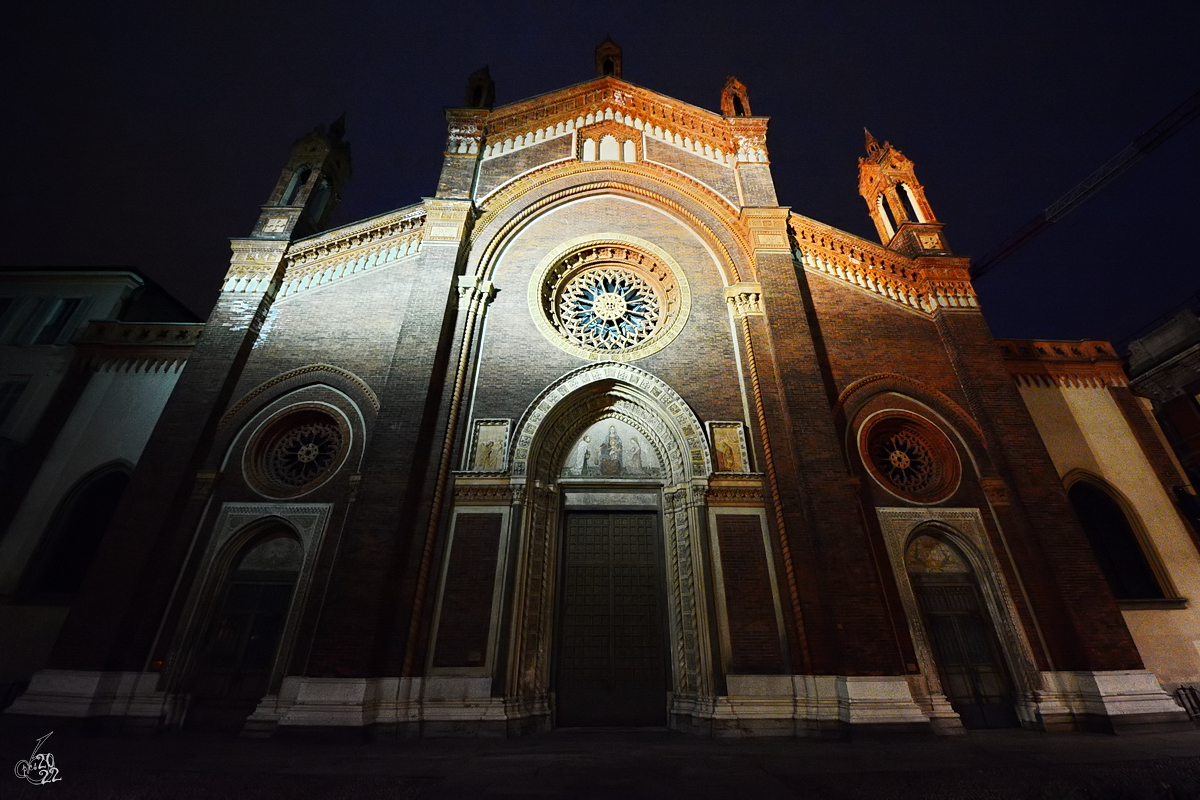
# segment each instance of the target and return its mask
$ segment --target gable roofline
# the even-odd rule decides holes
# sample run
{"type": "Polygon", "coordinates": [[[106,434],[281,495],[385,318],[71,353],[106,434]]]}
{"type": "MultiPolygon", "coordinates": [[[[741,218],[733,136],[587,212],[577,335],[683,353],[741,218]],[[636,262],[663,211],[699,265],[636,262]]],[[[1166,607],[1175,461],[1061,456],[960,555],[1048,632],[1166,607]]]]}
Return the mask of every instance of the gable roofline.
{"type": "Polygon", "coordinates": [[[737,151],[737,143],[749,132],[755,140],[763,139],[768,117],[745,117],[731,118],[612,76],[602,76],[495,108],[482,119],[485,139],[495,141],[508,135],[523,135],[561,121],[587,115],[588,111],[610,108],[615,112],[642,120],[644,124],[687,134],[694,139],[699,138],[726,152],[737,151]]]}

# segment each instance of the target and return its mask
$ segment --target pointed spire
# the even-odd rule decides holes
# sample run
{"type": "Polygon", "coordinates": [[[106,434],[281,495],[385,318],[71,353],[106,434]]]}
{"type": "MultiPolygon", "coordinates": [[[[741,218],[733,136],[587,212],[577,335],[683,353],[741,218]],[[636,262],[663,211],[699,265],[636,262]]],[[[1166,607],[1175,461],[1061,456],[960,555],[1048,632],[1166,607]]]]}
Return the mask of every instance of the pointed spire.
{"type": "Polygon", "coordinates": [[[864,127],[866,150],[868,154],[873,157],[879,154],[882,150],[882,149],[875,137],[871,134],[869,130],[864,127]]]}
{"type": "Polygon", "coordinates": [[[344,111],[337,119],[330,124],[329,129],[329,136],[335,141],[341,141],[345,134],[346,113],[344,111]]]}

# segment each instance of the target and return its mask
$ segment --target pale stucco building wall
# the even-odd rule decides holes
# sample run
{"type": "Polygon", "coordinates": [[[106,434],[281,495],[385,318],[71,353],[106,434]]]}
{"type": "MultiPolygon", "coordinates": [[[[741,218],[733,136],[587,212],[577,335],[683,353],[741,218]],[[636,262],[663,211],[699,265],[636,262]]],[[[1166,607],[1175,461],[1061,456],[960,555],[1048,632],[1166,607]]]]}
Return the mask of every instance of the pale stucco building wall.
{"type": "Polygon", "coordinates": [[[1160,607],[1170,603],[1122,602],[1122,612],[1146,665],[1166,687],[1200,681],[1200,554],[1107,386],[1090,385],[1033,385],[1021,380],[1020,390],[1060,476],[1067,479],[1078,470],[1103,480],[1132,512],[1131,526],[1142,535],[1148,560],[1164,580],[1163,592],[1186,601],[1176,608],[1160,607]]]}

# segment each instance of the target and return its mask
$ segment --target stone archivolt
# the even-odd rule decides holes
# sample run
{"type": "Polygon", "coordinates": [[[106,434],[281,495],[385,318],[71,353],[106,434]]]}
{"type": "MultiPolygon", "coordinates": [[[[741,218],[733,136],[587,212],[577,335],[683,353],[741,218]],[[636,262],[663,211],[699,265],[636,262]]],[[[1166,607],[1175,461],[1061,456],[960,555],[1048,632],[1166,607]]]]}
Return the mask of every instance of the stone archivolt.
{"type": "Polygon", "coordinates": [[[728,201],[695,180],[680,181],[681,173],[650,163],[595,162],[583,163],[574,162],[568,165],[550,164],[508,184],[486,204],[483,215],[471,231],[472,250],[486,239],[486,246],[480,251],[478,273],[489,276],[503,244],[532,217],[558,204],[582,197],[599,194],[629,195],[667,209],[699,234],[717,252],[719,265],[731,271],[726,277],[731,283],[743,280],[742,273],[748,272],[753,261],[746,231],[742,225],[730,217],[728,201]],[[570,179],[579,173],[598,170],[626,172],[632,177],[665,183],[719,220],[730,220],[724,228],[731,236],[732,241],[720,237],[691,209],[657,191],[625,180],[601,180],[567,186],[519,209],[496,230],[494,226],[508,208],[526,199],[529,190],[551,179],[570,179]]]}

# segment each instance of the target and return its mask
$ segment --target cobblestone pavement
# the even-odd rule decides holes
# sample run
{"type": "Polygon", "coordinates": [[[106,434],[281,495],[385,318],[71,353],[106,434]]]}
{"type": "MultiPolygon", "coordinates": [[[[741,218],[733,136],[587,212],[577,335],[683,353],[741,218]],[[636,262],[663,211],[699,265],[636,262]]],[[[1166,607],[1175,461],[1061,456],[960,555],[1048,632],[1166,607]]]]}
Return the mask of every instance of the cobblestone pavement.
{"type": "Polygon", "coordinates": [[[1035,798],[1039,800],[1200,799],[1200,730],[1180,733],[1115,736],[1096,734],[1046,734],[1014,730],[981,732],[959,737],[822,741],[787,739],[706,739],[662,731],[563,731],[509,740],[478,739],[321,743],[309,740],[254,740],[169,734],[149,736],[81,736],[62,729],[46,740],[42,751],[53,754],[61,781],[33,786],[10,771],[46,732],[8,724],[0,726],[0,754],[9,764],[0,775],[0,798],[85,798],[95,800],[134,798],[234,798],[241,800],[328,798],[438,799],[463,798],[586,798],[724,798],[842,800],[908,798],[1035,798]]]}

